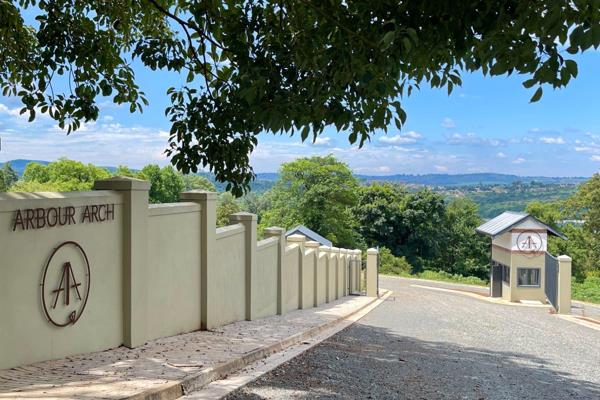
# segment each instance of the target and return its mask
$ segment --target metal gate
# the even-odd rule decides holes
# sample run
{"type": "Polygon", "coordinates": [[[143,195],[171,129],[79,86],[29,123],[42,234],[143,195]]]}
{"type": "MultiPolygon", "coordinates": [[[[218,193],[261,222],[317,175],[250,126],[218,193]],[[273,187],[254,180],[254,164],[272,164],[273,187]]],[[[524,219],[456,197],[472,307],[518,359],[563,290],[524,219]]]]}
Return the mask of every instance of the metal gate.
{"type": "Polygon", "coordinates": [[[545,256],[545,292],[546,296],[554,308],[558,310],[557,294],[558,290],[558,260],[546,251],[545,256]]]}

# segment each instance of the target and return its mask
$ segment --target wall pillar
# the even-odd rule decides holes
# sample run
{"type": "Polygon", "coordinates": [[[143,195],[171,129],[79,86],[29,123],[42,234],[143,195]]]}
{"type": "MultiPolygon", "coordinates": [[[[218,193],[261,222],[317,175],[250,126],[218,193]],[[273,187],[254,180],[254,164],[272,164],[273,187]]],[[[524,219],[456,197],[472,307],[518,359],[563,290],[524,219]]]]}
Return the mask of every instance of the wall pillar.
{"type": "Polygon", "coordinates": [[[246,320],[253,320],[255,312],[252,306],[253,294],[257,283],[255,273],[257,266],[257,215],[245,212],[241,212],[230,215],[229,220],[231,225],[236,224],[242,224],[245,229],[245,260],[246,282],[246,320]]]}
{"type": "Polygon", "coordinates": [[[307,241],[304,246],[310,250],[313,250],[313,264],[312,268],[313,270],[313,283],[312,281],[313,289],[313,304],[307,307],[316,307],[318,303],[317,297],[319,284],[318,279],[318,271],[319,251],[320,243],[315,241],[307,241]]]}
{"type": "Polygon", "coordinates": [[[342,264],[343,278],[343,296],[345,296],[349,295],[350,276],[349,271],[349,261],[350,253],[348,249],[341,249],[340,252],[343,257],[344,260],[342,264]]]}
{"type": "Polygon", "coordinates": [[[298,263],[299,274],[298,281],[299,282],[298,289],[298,294],[299,301],[298,308],[301,309],[303,308],[303,272],[304,250],[304,243],[306,240],[306,236],[298,234],[294,234],[287,237],[287,242],[291,245],[298,244],[298,254],[299,258],[298,263]]]}
{"type": "Polygon", "coordinates": [[[123,289],[123,345],[132,348],[145,344],[147,337],[147,287],[146,283],[148,242],[147,234],[148,218],[148,199],[150,187],[149,182],[132,178],[122,177],[117,177],[94,182],[94,190],[109,190],[121,192],[123,196],[123,289]]]}
{"type": "Polygon", "coordinates": [[[332,255],[333,262],[336,264],[334,268],[335,272],[333,278],[335,281],[335,292],[332,299],[337,299],[341,297],[341,289],[340,284],[341,286],[340,280],[341,282],[340,275],[340,249],[336,247],[332,247],[330,251],[332,255]]]}
{"type": "Polygon", "coordinates": [[[285,237],[286,232],[284,228],[276,227],[269,227],[264,230],[264,234],[266,238],[274,237],[278,237],[278,250],[277,273],[277,314],[281,316],[284,312],[283,297],[283,268],[286,244],[285,237]]]}
{"type": "Polygon", "coordinates": [[[367,278],[366,276],[367,284],[367,296],[372,297],[378,297],[377,279],[378,279],[377,263],[378,253],[377,249],[371,248],[367,250],[367,278]]]}
{"type": "Polygon", "coordinates": [[[557,295],[558,299],[558,314],[570,314],[571,310],[571,286],[572,264],[572,260],[570,256],[562,255],[557,258],[559,263],[558,268],[558,291],[557,295]]]}
{"type": "Polygon", "coordinates": [[[358,248],[354,250],[353,263],[354,267],[355,285],[355,291],[359,293],[360,293],[361,289],[361,275],[360,277],[361,269],[361,252],[358,248]]]}
{"type": "Polygon", "coordinates": [[[325,285],[325,302],[327,303],[331,301],[331,294],[329,293],[330,283],[330,273],[329,269],[330,269],[329,265],[330,261],[330,247],[326,246],[319,246],[319,254],[325,254],[324,258],[325,260],[325,282],[321,283],[325,285]]]}
{"type": "Polygon", "coordinates": [[[180,198],[183,201],[188,201],[198,203],[201,208],[201,220],[200,249],[201,253],[200,257],[201,285],[201,329],[206,330],[214,328],[214,317],[211,313],[209,306],[212,300],[210,298],[210,281],[212,278],[210,269],[214,267],[215,257],[214,252],[216,248],[216,203],[217,197],[216,193],[200,190],[195,190],[181,193],[180,198]]]}

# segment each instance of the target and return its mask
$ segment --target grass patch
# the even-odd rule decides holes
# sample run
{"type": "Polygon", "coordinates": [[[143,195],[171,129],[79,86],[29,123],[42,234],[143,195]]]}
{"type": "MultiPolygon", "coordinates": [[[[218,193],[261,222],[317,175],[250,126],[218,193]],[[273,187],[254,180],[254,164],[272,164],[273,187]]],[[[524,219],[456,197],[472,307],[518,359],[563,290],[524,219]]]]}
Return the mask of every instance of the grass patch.
{"type": "Polygon", "coordinates": [[[411,278],[424,279],[448,282],[474,285],[483,286],[488,286],[488,282],[477,277],[471,276],[463,276],[459,274],[451,274],[447,272],[441,271],[433,271],[427,270],[420,273],[414,274],[406,272],[395,273],[391,273],[388,271],[381,271],[382,274],[389,275],[406,277],[411,278]]]}
{"type": "Polygon", "coordinates": [[[577,300],[595,303],[600,303],[600,277],[593,276],[589,276],[582,282],[576,282],[573,278],[572,285],[572,299],[577,300]]]}

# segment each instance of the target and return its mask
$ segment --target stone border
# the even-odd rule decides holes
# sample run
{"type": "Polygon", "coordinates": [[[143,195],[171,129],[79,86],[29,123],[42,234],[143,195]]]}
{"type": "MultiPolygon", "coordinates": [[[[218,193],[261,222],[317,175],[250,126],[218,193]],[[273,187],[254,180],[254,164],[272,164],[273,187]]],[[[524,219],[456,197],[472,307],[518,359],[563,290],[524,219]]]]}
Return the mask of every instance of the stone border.
{"type": "Polygon", "coordinates": [[[230,374],[241,369],[247,365],[281,351],[289,347],[300,343],[334,326],[364,309],[368,307],[377,301],[392,293],[383,289],[380,298],[375,297],[370,301],[359,308],[347,314],[303,332],[298,333],[275,343],[255,349],[239,357],[205,369],[189,376],[180,381],[170,383],[124,398],[124,400],[169,400],[176,399],[192,392],[198,390],[212,382],[221,379],[230,374]]]}

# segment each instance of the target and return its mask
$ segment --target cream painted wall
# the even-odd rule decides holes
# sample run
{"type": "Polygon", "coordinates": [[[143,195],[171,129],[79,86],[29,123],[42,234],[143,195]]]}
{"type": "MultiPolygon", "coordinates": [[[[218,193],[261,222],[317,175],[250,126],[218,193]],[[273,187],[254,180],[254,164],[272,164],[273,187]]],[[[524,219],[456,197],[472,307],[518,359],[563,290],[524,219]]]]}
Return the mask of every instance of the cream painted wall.
{"type": "Polygon", "coordinates": [[[284,259],[283,272],[283,280],[282,284],[283,296],[284,312],[288,312],[299,308],[299,277],[300,275],[299,268],[300,246],[296,245],[286,246],[284,259]]]}
{"type": "Polygon", "coordinates": [[[338,298],[344,297],[345,295],[345,280],[346,276],[345,271],[345,257],[342,253],[338,254],[337,271],[338,283],[337,281],[338,298]]]}
{"type": "MultiPolygon", "coordinates": [[[[123,337],[123,312],[122,237],[123,199],[120,194],[110,191],[84,193],[10,193],[0,194],[0,368],[7,368],[22,364],[54,359],[81,353],[103,350],[121,345],[123,337]],[[75,241],[81,245],[89,258],[91,282],[88,301],[84,311],[77,323],[63,328],[54,327],[46,320],[41,303],[41,284],[44,268],[54,248],[66,241],[75,241]],[[12,230],[14,211],[20,209],[58,207],[74,206],[76,210],[76,224],[31,230],[12,230]],[[85,205],[104,204],[114,204],[114,220],[94,223],[80,223],[79,217],[85,205]]],[[[79,264],[82,260],[75,251],[58,252],[53,261],[61,264],[68,261],[79,264]]],[[[49,287],[46,287],[46,299],[51,299],[53,290],[58,288],[61,275],[48,278],[49,287]]]]}
{"type": "Polygon", "coordinates": [[[257,318],[274,315],[277,313],[277,266],[279,238],[269,238],[259,242],[257,250],[257,267],[255,273],[255,279],[253,279],[253,315],[257,318]]]}
{"type": "Polygon", "coordinates": [[[507,249],[511,249],[512,243],[512,237],[511,232],[506,232],[492,239],[492,244],[507,249]]]}
{"type": "Polygon", "coordinates": [[[200,329],[201,318],[200,237],[200,206],[195,203],[175,203],[169,204],[151,205],[149,209],[148,234],[148,271],[147,275],[148,305],[148,339],[152,339],[184,333],[200,329]]]}
{"type": "Polygon", "coordinates": [[[537,300],[542,302],[546,302],[545,287],[545,255],[531,256],[515,253],[512,254],[511,281],[512,288],[510,295],[510,301],[531,300],[537,300]],[[517,286],[517,269],[521,267],[531,267],[540,269],[540,287],[521,287],[517,286]]]}
{"type": "MultiPolygon", "coordinates": [[[[256,242],[256,215],[240,212],[231,216],[229,226],[216,229],[216,197],[214,193],[195,191],[182,193],[180,203],[148,205],[149,182],[117,177],[95,183],[96,191],[67,193],[0,194],[0,350],[0,369],[87,352],[98,351],[122,345],[136,347],[153,339],[202,329],[211,329],[232,322],[269,316],[298,309],[301,301],[306,309],[327,301],[328,289],[330,301],[343,295],[349,275],[346,269],[348,250],[321,248],[319,243],[307,241],[300,234],[286,239],[282,228],[272,228],[272,237],[256,242]],[[45,264],[54,248],[65,241],[77,241],[89,257],[91,273],[90,293],[85,311],[75,325],[57,329],[46,320],[41,303],[40,283],[45,264]],[[114,219],[29,230],[13,229],[15,210],[73,207],[79,219],[83,213],[84,206],[114,204],[114,219]]],[[[58,287],[65,262],[83,261],[83,257],[74,250],[57,256],[52,265],[57,268],[45,291],[45,299],[58,287]]],[[[64,306],[64,321],[71,309],[64,306]]]]}
{"type": "Polygon", "coordinates": [[[317,279],[316,277],[317,285],[317,305],[320,305],[326,302],[326,286],[327,284],[326,277],[328,265],[328,253],[324,252],[320,252],[318,260],[317,271],[317,279]]]}
{"type": "Polygon", "coordinates": [[[332,301],[338,298],[337,291],[337,258],[334,253],[329,253],[328,258],[329,256],[328,265],[329,274],[328,291],[328,301],[332,301]]]}
{"type": "Polygon", "coordinates": [[[314,249],[305,249],[303,256],[302,271],[302,309],[305,309],[314,307],[314,279],[315,261],[316,261],[314,249]]]}
{"type": "Polygon", "coordinates": [[[217,235],[214,266],[210,271],[210,290],[208,299],[214,318],[214,322],[216,326],[224,325],[236,321],[245,320],[246,292],[244,227],[240,223],[217,229],[217,235]]]}

